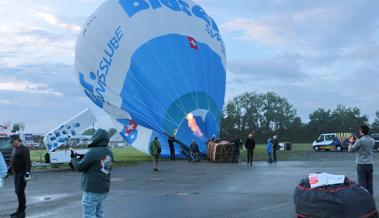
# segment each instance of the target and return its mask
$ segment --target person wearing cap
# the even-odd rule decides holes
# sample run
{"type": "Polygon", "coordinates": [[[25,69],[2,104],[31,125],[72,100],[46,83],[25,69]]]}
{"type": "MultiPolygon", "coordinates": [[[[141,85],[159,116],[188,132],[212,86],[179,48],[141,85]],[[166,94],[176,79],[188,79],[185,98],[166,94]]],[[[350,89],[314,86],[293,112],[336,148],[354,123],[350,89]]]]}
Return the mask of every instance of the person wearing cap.
{"type": "Polygon", "coordinates": [[[14,147],[11,158],[10,164],[11,170],[15,173],[14,178],[15,188],[15,192],[17,196],[18,202],[18,208],[16,212],[10,215],[15,218],[21,218],[25,217],[26,201],[25,190],[27,182],[30,178],[31,164],[30,154],[29,149],[22,144],[22,140],[20,139],[19,135],[15,134],[10,136],[10,142],[14,147]]]}
{"type": "Polygon", "coordinates": [[[71,149],[71,161],[75,170],[82,172],[81,187],[83,194],[82,200],[83,214],[83,218],[104,218],[104,209],[105,201],[110,190],[110,182],[113,159],[113,152],[108,148],[109,140],[109,136],[107,131],[99,128],[92,137],[92,143],[88,145],[89,150],[82,159],[71,149]]]}
{"type": "Polygon", "coordinates": [[[154,171],[158,171],[158,159],[160,155],[161,151],[161,146],[157,136],[155,136],[153,141],[151,143],[149,149],[151,156],[152,154],[153,164],[153,169],[154,171]]]}

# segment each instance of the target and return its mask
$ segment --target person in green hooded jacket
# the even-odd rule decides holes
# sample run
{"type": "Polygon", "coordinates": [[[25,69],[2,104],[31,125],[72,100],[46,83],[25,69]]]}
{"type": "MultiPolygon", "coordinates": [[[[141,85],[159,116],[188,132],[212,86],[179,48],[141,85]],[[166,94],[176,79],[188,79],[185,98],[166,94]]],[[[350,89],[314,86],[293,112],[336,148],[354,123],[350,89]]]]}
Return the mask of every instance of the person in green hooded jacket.
{"type": "Polygon", "coordinates": [[[157,136],[156,136],[152,142],[151,141],[150,148],[150,154],[152,155],[153,163],[153,169],[154,171],[158,171],[158,159],[160,155],[161,151],[161,146],[157,136]]]}
{"type": "Polygon", "coordinates": [[[104,204],[110,189],[110,182],[113,159],[113,152],[108,148],[109,138],[108,131],[99,128],[92,137],[92,143],[88,145],[89,150],[82,159],[78,158],[77,155],[73,151],[71,152],[72,164],[75,169],[83,174],[81,182],[81,188],[83,192],[82,204],[83,208],[83,218],[104,218],[104,204]]]}

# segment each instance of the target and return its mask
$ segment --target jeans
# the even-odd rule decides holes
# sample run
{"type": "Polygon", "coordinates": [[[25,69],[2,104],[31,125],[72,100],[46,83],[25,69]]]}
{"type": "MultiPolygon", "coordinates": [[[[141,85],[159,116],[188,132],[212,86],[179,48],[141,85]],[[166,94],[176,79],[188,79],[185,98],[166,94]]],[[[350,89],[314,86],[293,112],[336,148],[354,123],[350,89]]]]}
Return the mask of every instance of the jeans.
{"type": "Polygon", "coordinates": [[[277,152],[277,148],[274,148],[273,151],[273,161],[276,162],[277,161],[277,157],[276,152],[277,152]]]}
{"type": "Polygon", "coordinates": [[[372,197],[373,195],[373,165],[371,164],[358,164],[357,167],[358,181],[358,185],[363,187],[367,190],[368,190],[372,197]]]}
{"type": "Polygon", "coordinates": [[[153,163],[153,169],[158,169],[158,165],[159,155],[158,154],[156,155],[152,155],[153,163]]]}
{"type": "Polygon", "coordinates": [[[83,192],[82,204],[83,206],[83,218],[104,218],[104,204],[107,197],[108,193],[97,193],[83,192]]]}
{"type": "Polygon", "coordinates": [[[254,150],[252,149],[248,149],[247,152],[247,163],[251,165],[252,165],[253,160],[254,150]]]}
{"type": "Polygon", "coordinates": [[[24,176],[25,178],[25,172],[15,172],[14,179],[15,188],[15,192],[17,196],[18,202],[18,207],[17,211],[20,212],[21,212],[25,211],[26,207],[26,198],[25,193],[26,183],[24,176]]]}
{"type": "Polygon", "coordinates": [[[270,152],[266,153],[268,154],[268,162],[271,163],[272,161],[272,153],[270,152]]]}
{"type": "Polygon", "coordinates": [[[171,146],[170,144],[170,158],[171,160],[175,160],[175,151],[174,146],[171,146]]]}
{"type": "Polygon", "coordinates": [[[237,151],[235,151],[234,162],[237,163],[238,163],[240,156],[239,150],[237,151]]]}

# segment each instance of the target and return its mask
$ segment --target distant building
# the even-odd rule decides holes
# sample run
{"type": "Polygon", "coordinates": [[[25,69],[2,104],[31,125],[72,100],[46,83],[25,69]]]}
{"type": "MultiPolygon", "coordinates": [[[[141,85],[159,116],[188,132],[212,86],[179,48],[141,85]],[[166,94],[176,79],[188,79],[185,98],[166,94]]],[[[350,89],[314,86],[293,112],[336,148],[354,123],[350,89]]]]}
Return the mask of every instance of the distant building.
{"type": "Polygon", "coordinates": [[[110,139],[110,146],[115,147],[123,147],[127,146],[127,142],[123,139],[121,135],[117,133],[115,133],[110,139]]]}
{"type": "Polygon", "coordinates": [[[72,144],[74,146],[86,146],[91,143],[91,139],[92,135],[77,135],[73,136],[70,140],[70,144],[72,144]]]}

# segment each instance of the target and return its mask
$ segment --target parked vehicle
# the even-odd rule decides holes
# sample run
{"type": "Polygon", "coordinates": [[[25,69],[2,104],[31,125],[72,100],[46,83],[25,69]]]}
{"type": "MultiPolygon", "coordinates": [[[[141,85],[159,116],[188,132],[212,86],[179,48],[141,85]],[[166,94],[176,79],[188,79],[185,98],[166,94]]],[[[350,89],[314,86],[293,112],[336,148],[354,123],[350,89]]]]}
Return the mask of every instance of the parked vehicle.
{"type": "Polygon", "coordinates": [[[374,150],[379,152],[379,133],[375,133],[370,135],[375,141],[375,143],[374,150]]]}
{"type": "MultiPolygon", "coordinates": [[[[71,159],[70,155],[71,153],[70,148],[72,148],[71,140],[76,136],[82,132],[89,126],[93,125],[97,121],[96,118],[90,110],[87,109],[57,127],[49,132],[44,136],[44,142],[47,152],[45,155],[45,162],[48,163],[57,164],[70,163],[71,159]]],[[[75,150],[76,153],[83,155],[89,150],[87,149],[75,150]]]]}
{"type": "Polygon", "coordinates": [[[0,132],[0,151],[2,154],[7,164],[9,165],[10,160],[13,149],[12,145],[10,143],[9,139],[9,135],[8,133],[4,133],[0,132]]]}
{"type": "Polygon", "coordinates": [[[348,148],[350,138],[354,135],[351,133],[325,133],[323,134],[322,134],[313,142],[312,147],[314,151],[318,151],[325,150],[329,151],[330,150],[340,151],[347,150],[348,148]]]}

